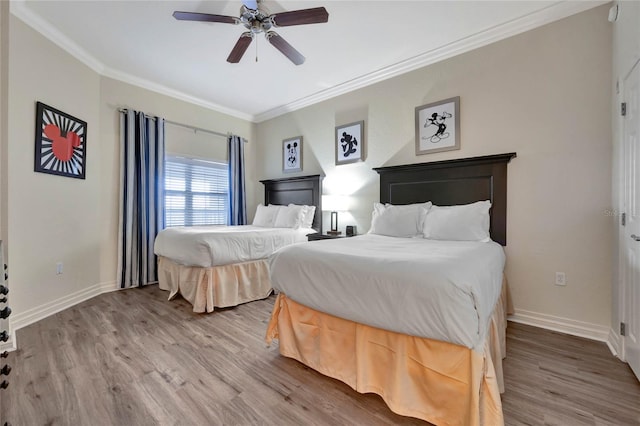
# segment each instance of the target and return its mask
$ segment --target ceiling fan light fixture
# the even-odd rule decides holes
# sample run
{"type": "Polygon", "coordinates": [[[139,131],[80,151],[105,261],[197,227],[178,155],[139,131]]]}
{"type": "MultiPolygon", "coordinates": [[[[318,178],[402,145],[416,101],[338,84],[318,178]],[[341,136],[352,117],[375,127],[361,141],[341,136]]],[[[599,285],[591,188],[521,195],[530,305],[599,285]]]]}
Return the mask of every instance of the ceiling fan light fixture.
{"type": "Polygon", "coordinates": [[[218,15],[177,11],[173,13],[174,18],[180,20],[242,24],[248,31],[242,34],[226,60],[231,63],[238,63],[248,47],[255,34],[264,33],[267,40],[292,62],[296,65],[301,65],[305,60],[304,56],[279,35],[271,30],[272,27],[280,27],[328,22],[328,13],[324,7],[320,7],[284,12],[270,15],[267,10],[262,7],[258,7],[260,0],[242,0],[243,4],[240,9],[240,18],[218,15]]]}
{"type": "Polygon", "coordinates": [[[249,30],[255,34],[268,31],[274,24],[273,20],[266,10],[260,9],[256,10],[248,9],[244,4],[240,10],[240,16],[239,21],[249,30]]]}

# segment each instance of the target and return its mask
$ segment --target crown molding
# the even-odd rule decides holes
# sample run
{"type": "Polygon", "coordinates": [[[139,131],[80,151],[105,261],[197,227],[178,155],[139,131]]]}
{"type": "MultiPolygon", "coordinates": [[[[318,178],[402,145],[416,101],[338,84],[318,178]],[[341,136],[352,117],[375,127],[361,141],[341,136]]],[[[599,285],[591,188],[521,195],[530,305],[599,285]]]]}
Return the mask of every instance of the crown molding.
{"type": "Polygon", "coordinates": [[[97,73],[102,74],[105,68],[102,63],[45,20],[28,8],[25,0],[12,0],[10,3],[10,12],[31,27],[43,35],[47,39],[63,49],[97,73]]]}
{"type": "Polygon", "coordinates": [[[184,93],[160,84],[158,84],[105,66],[105,70],[102,74],[103,76],[117,80],[180,100],[209,109],[210,110],[248,121],[254,123],[255,116],[216,104],[184,93]]]}
{"type": "Polygon", "coordinates": [[[102,76],[111,78],[231,116],[256,123],[265,121],[376,83],[423,67],[487,45],[607,3],[609,1],[561,1],[528,15],[477,33],[443,46],[338,85],[255,115],[246,113],[229,108],[192,96],[171,88],[108,67],[55,28],[49,23],[33,12],[25,4],[25,0],[11,0],[10,12],[57,45],[102,76]]]}
{"type": "Polygon", "coordinates": [[[25,0],[12,0],[10,4],[10,12],[35,30],[100,75],[111,78],[158,93],[209,109],[224,114],[252,122],[256,120],[254,116],[201,99],[133,75],[108,67],[50,24],[28,8],[25,0]]]}
{"type": "Polygon", "coordinates": [[[474,34],[449,44],[373,72],[292,102],[256,115],[255,122],[261,122],[320,102],[393,77],[424,67],[507,38],[607,3],[608,1],[599,1],[561,1],[525,16],[474,34]]]}

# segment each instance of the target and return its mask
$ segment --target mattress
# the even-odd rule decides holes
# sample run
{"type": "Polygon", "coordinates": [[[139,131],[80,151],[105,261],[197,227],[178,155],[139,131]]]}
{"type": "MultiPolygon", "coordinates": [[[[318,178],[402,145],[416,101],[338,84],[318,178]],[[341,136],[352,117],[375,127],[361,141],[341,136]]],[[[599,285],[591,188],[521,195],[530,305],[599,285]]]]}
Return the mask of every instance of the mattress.
{"type": "Polygon", "coordinates": [[[173,227],[162,230],[155,238],[154,251],[156,255],[165,257],[180,265],[206,267],[219,266],[256,260],[265,259],[278,249],[291,244],[307,241],[306,234],[317,232],[312,229],[271,228],[248,225],[238,226],[207,226],[173,227]]]}
{"type": "Polygon", "coordinates": [[[501,293],[505,256],[503,248],[494,242],[437,241],[420,238],[398,238],[370,234],[356,237],[318,241],[278,250],[270,259],[271,286],[298,303],[325,313],[359,323],[403,334],[448,342],[481,351],[488,331],[490,317],[501,293]]]}

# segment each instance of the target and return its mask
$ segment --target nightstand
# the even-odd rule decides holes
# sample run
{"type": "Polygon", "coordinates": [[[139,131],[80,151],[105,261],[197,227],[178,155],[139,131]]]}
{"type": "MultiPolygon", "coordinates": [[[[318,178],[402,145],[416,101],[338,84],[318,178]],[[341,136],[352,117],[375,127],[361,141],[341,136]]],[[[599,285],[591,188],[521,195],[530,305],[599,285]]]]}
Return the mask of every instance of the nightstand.
{"type": "Polygon", "coordinates": [[[311,233],[313,234],[307,234],[308,241],[315,241],[328,239],[345,238],[345,236],[343,235],[334,235],[315,233],[311,233]]]}

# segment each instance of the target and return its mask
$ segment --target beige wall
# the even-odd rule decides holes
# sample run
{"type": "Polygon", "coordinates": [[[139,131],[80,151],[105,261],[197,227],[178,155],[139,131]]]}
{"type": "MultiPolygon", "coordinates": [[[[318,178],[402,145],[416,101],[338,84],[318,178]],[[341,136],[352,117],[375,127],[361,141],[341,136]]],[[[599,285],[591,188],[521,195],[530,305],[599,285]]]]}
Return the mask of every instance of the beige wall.
{"type": "Polygon", "coordinates": [[[71,57],[16,18],[11,15],[9,57],[9,137],[8,156],[9,164],[8,197],[8,246],[11,258],[11,306],[14,316],[33,307],[45,304],[114,277],[100,271],[100,260],[104,242],[101,238],[101,202],[100,195],[102,145],[100,141],[101,130],[99,112],[100,78],[95,72],[71,57]],[[88,122],[86,180],[75,179],[34,172],[35,102],[40,101],[88,122]],[[64,262],[64,274],[55,275],[57,261],[64,262]]]}
{"type": "Polygon", "coordinates": [[[7,220],[7,197],[8,167],[7,151],[8,147],[8,91],[9,27],[9,2],[0,2],[0,239],[6,240],[8,234],[7,229],[8,225],[7,220]]]}
{"type": "Polygon", "coordinates": [[[207,132],[195,131],[188,128],[167,123],[165,126],[165,134],[166,142],[165,149],[166,153],[172,155],[213,160],[220,162],[228,162],[228,153],[227,140],[226,136],[215,135],[207,132]]]}
{"type": "MultiPolygon", "coordinates": [[[[111,79],[102,77],[62,50],[12,15],[10,25],[9,68],[8,191],[1,196],[8,206],[8,236],[10,253],[12,322],[22,325],[86,297],[115,286],[117,252],[119,161],[119,125],[118,108],[126,107],[161,116],[169,120],[216,131],[236,133],[252,141],[245,145],[248,165],[253,163],[255,146],[254,124],[111,79]],[[86,180],[74,179],[34,172],[35,101],[41,101],[88,122],[86,180]],[[56,275],[56,262],[64,262],[64,274],[56,275]]],[[[248,189],[252,195],[255,190],[253,169],[249,166],[248,189]]],[[[251,195],[251,208],[256,209],[251,195]]]]}
{"type": "Polygon", "coordinates": [[[325,193],[352,194],[355,201],[350,218],[342,220],[342,225],[357,224],[360,233],[369,229],[372,203],[378,200],[378,177],[373,167],[432,161],[516,151],[518,156],[509,164],[507,273],[516,307],[521,313],[530,312],[608,327],[610,323],[612,219],[604,213],[611,205],[611,27],[607,20],[608,6],[603,6],[459,56],[258,124],[257,134],[260,144],[257,156],[264,159],[257,172],[259,178],[282,177],[280,154],[282,139],[298,135],[304,136],[303,174],[325,173],[325,193]],[[461,97],[461,150],[418,156],[414,154],[414,107],[454,96],[461,97]],[[364,119],[366,128],[366,162],[334,166],[334,126],[364,119]],[[556,270],[567,273],[567,287],[554,286],[556,270]]]}

